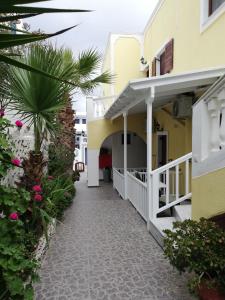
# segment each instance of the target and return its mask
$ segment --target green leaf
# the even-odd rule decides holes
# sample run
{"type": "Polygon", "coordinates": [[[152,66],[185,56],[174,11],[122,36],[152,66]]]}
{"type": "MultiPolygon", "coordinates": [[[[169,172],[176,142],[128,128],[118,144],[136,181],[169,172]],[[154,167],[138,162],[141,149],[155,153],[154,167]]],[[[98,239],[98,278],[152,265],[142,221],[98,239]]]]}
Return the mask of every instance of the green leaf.
{"type": "MultiPolygon", "coordinates": [[[[8,26],[0,24],[0,29],[2,29],[6,30],[11,31],[12,29],[10,26],[8,26]]],[[[18,29],[13,29],[13,32],[14,31],[23,33],[27,34],[31,34],[27,31],[18,29]]]]}
{"type": "Polygon", "coordinates": [[[4,22],[13,21],[15,20],[28,18],[33,17],[39,15],[40,15],[40,13],[38,14],[31,13],[33,14],[20,14],[9,16],[0,16],[0,22],[4,22]]]}
{"type": "Polygon", "coordinates": [[[76,9],[64,9],[50,8],[36,7],[20,6],[16,6],[0,5],[0,13],[40,13],[63,13],[86,12],[90,12],[90,10],[76,9]]]}
{"type": "Polygon", "coordinates": [[[4,62],[8,64],[22,69],[36,73],[55,80],[67,83],[71,85],[75,85],[74,84],[68,81],[64,80],[61,78],[57,77],[45,72],[19,61],[0,54],[0,61],[4,62]]]}
{"type": "Polygon", "coordinates": [[[10,47],[17,46],[25,44],[42,40],[56,36],[66,32],[78,26],[79,25],[75,25],[70,27],[59,31],[52,34],[25,34],[15,35],[4,33],[0,33],[0,49],[2,49],[10,47]]]}

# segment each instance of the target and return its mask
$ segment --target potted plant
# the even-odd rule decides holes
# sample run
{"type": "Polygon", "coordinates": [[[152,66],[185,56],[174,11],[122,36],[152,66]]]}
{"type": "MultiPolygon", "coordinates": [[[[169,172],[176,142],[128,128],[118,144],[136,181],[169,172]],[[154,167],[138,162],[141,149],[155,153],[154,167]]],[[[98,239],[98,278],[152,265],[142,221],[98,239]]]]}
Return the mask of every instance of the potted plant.
{"type": "Polygon", "coordinates": [[[164,242],[164,253],[172,265],[178,269],[180,273],[185,272],[193,273],[194,274],[193,278],[189,281],[189,287],[191,291],[197,293],[200,299],[205,300],[225,300],[225,232],[213,222],[202,218],[200,221],[186,220],[183,222],[175,222],[173,226],[173,230],[166,230],[164,231],[166,235],[164,242]]]}

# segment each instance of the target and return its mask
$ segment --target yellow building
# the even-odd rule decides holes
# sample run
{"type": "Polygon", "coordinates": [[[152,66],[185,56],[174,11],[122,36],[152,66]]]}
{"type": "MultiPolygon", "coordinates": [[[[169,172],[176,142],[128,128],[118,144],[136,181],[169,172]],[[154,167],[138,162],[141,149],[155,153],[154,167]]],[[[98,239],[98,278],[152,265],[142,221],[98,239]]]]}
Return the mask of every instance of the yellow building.
{"type": "Polygon", "coordinates": [[[225,0],[160,0],[141,35],[128,35],[110,34],[103,62],[103,71],[108,70],[115,75],[114,83],[103,86],[103,96],[98,98],[87,98],[88,136],[88,186],[99,186],[99,179],[103,178],[102,169],[99,170],[99,162],[107,151],[112,156],[113,178],[113,185],[124,199],[129,199],[146,221],[149,229],[155,236],[165,228],[170,228],[176,219],[210,217],[225,211],[225,202],[223,198],[225,191],[223,180],[225,173],[225,154],[224,150],[225,140],[225,88],[224,80],[219,78],[225,73],[225,40],[223,36],[225,25],[225,0]]]}

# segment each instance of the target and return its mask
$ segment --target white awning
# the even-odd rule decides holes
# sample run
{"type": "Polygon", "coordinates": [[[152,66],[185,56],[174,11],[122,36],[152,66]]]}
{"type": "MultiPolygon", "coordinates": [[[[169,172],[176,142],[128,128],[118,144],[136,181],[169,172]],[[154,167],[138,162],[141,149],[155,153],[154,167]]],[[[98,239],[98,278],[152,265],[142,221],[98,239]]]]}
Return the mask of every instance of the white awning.
{"type": "Polygon", "coordinates": [[[116,99],[110,107],[105,114],[105,118],[110,119],[114,119],[121,115],[123,112],[127,111],[132,113],[136,113],[140,112],[145,111],[145,101],[151,94],[154,99],[153,108],[157,108],[167,104],[172,100],[170,99],[176,99],[177,95],[190,92],[196,92],[200,89],[206,89],[212,85],[219,77],[225,74],[225,67],[200,71],[175,75],[168,74],[166,75],[148,78],[134,80],[130,81],[126,87],[120,95],[116,99]]]}

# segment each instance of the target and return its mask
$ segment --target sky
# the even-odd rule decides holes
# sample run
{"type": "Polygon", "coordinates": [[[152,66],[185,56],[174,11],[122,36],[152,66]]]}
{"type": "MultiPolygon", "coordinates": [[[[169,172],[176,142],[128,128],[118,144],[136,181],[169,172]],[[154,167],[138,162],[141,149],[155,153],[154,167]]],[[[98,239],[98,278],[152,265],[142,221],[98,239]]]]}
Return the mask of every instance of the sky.
{"type": "MultiPolygon", "coordinates": [[[[65,8],[88,9],[93,11],[86,13],[56,14],[48,15],[46,14],[25,20],[31,27],[31,31],[39,29],[39,28],[47,33],[52,33],[59,30],[78,24],[78,26],[70,31],[58,36],[52,40],[52,42],[64,47],[71,48],[76,56],[82,51],[92,48],[97,49],[103,56],[108,39],[109,33],[139,33],[143,32],[145,26],[158,1],[159,0],[75,0],[55,0],[38,5],[41,6],[45,6],[61,8],[65,8]]],[[[79,94],[74,97],[74,108],[78,111],[85,111],[85,100],[83,95],[79,94]]]]}

